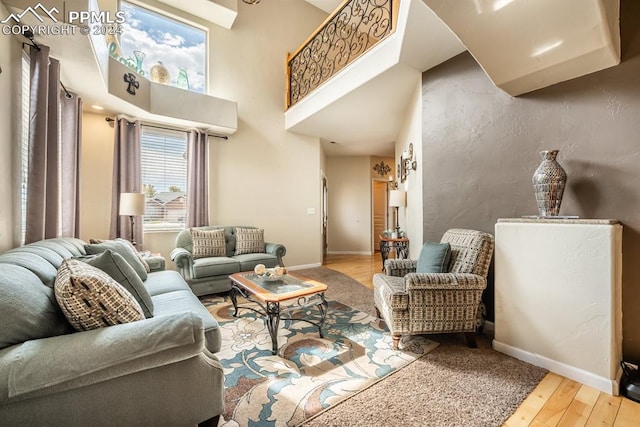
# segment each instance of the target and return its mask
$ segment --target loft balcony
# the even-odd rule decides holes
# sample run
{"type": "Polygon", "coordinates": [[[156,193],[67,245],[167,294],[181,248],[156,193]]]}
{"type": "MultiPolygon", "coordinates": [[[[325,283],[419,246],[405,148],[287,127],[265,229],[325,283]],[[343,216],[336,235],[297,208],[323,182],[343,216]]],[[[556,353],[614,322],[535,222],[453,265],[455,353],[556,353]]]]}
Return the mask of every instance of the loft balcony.
{"type": "Polygon", "coordinates": [[[404,119],[404,114],[423,72],[467,50],[478,62],[496,86],[512,96],[517,96],[564,81],[617,65],[620,61],[619,0],[586,0],[574,1],[538,0],[534,2],[518,0],[487,0],[467,1],[433,0],[349,0],[340,5],[327,19],[287,60],[287,83],[285,125],[286,130],[320,137],[326,141],[337,141],[337,145],[325,145],[329,153],[346,154],[389,155],[404,119]],[[380,16],[385,16],[390,28],[373,25],[380,16]]]}

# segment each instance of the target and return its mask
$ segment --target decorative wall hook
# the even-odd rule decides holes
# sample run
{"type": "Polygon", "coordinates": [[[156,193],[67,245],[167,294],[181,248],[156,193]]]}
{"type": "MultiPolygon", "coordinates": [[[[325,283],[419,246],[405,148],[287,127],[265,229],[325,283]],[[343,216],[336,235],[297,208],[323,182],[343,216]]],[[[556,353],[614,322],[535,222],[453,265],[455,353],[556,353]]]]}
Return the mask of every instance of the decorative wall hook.
{"type": "Polygon", "coordinates": [[[128,84],[127,89],[126,89],[129,94],[134,95],[136,94],[135,90],[139,88],[139,83],[136,79],[136,78],[135,74],[131,73],[125,73],[123,77],[125,82],[128,84]]]}

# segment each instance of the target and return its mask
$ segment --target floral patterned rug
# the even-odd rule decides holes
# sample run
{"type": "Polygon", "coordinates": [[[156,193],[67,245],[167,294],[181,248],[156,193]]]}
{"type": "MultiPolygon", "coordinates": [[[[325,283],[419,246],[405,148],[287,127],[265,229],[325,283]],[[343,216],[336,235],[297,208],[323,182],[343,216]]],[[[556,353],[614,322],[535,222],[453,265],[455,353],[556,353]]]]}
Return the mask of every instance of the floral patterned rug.
{"type": "MultiPolygon", "coordinates": [[[[233,307],[228,298],[214,296],[205,298],[201,301],[221,324],[222,348],[216,355],[225,369],[225,407],[220,426],[292,426],[300,424],[339,402],[352,396],[437,347],[438,343],[421,336],[403,337],[399,350],[393,350],[391,337],[381,320],[337,302],[329,300],[329,307],[323,330],[324,338],[320,338],[317,327],[306,322],[281,319],[278,336],[278,355],[272,355],[271,339],[261,315],[247,309],[240,310],[238,318],[232,317],[233,307]]],[[[294,317],[304,317],[316,322],[320,320],[319,311],[315,307],[294,312],[294,317]]],[[[248,302],[240,298],[239,305],[248,306],[248,302]]]]}

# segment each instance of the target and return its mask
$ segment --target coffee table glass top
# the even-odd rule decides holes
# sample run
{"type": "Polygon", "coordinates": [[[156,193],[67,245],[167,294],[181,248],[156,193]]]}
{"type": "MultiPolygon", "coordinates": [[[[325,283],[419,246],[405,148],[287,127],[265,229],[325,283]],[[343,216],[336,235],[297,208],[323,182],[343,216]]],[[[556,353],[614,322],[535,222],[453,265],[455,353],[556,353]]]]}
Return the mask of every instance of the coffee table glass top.
{"type": "Polygon", "coordinates": [[[236,284],[245,289],[258,298],[263,301],[282,301],[297,297],[316,293],[323,292],[327,289],[327,285],[292,273],[287,273],[280,279],[273,281],[268,281],[260,278],[253,272],[242,272],[233,274],[230,277],[236,284]]]}

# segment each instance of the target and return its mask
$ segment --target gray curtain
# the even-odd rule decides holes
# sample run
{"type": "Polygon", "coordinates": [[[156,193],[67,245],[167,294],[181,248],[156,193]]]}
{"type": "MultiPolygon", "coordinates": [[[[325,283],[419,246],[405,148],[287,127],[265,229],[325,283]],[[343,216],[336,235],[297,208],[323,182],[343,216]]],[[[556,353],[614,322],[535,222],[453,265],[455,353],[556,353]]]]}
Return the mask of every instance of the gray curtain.
{"type": "Polygon", "coordinates": [[[186,223],[187,227],[196,227],[209,225],[208,220],[208,182],[209,178],[208,173],[208,163],[209,159],[208,150],[208,134],[197,130],[193,130],[188,132],[187,163],[187,210],[186,223]]]}
{"type": "Polygon", "coordinates": [[[25,243],[60,236],[77,237],[79,233],[78,196],[78,184],[81,137],[80,129],[81,101],[73,95],[70,100],[61,95],[59,60],[49,57],[49,48],[41,45],[41,50],[30,48],[30,72],[31,73],[29,139],[25,243]],[[60,122],[65,125],[60,129],[60,122]]]}
{"type": "MultiPolygon", "coordinates": [[[[114,133],[115,137],[114,146],[112,202],[110,238],[120,237],[131,240],[130,217],[119,215],[120,193],[141,193],[141,162],[140,139],[141,127],[139,122],[130,122],[126,119],[120,118],[114,122],[114,133]]],[[[143,221],[142,217],[136,217],[134,226],[136,247],[139,251],[144,248],[143,221]]]]}

